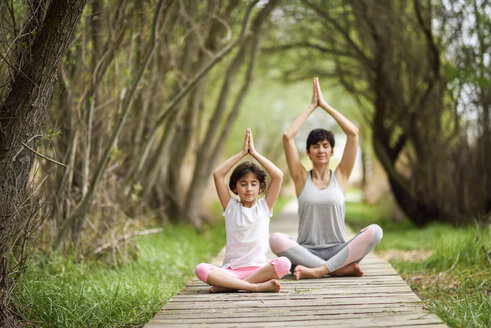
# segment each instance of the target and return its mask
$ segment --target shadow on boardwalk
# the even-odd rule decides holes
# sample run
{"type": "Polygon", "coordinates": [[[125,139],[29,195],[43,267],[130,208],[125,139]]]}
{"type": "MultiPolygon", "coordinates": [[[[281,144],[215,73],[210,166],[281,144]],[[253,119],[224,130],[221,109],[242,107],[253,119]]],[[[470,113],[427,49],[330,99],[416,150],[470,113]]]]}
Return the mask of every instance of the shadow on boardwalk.
{"type": "MultiPolygon", "coordinates": [[[[281,280],[281,293],[236,293],[214,294],[208,293],[209,286],[195,278],[167,303],[155,317],[145,325],[146,328],[171,327],[337,327],[446,327],[438,317],[425,310],[422,303],[388,262],[373,254],[369,254],[360,264],[365,274],[361,277],[338,277],[295,281],[292,275],[288,275],[281,280]]],[[[283,232],[295,237],[297,226],[296,207],[294,203],[289,205],[272,220],[270,228],[271,232],[283,232]]],[[[220,266],[224,253],[224,249],[212,262],[220,266]]],[[[273,254],[269,252],[268,257],[273,258],[273,254]]]]}

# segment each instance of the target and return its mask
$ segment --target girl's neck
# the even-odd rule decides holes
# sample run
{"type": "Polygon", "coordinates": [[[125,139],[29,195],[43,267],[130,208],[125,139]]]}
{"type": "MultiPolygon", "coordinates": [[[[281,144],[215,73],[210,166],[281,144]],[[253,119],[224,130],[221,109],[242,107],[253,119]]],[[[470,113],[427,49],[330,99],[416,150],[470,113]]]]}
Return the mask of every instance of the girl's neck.
{"type": "Polygon", "coordinates": [[[256,200],[252,201],[253,202],[245,201],[241,199],[240,201],[243,207],[250,208],[255,204],[256,200]]]}

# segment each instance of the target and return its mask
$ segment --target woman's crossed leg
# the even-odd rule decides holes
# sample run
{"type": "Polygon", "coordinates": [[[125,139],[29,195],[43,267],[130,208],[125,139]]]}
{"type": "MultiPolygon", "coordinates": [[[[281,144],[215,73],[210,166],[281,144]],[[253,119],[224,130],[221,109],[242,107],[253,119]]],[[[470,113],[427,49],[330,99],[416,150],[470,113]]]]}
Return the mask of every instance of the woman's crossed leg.
{"type": "Polygon", "coordinates": [[[276,255],[288,257],[292,263],[293,272],[295,279],[310,278],[317,278],[322,277],[328,274],[335,276],[362,276],[363,272],[358,264],[362,258],[372,250],[381,241],[383,234],[382,230],[377,224],[372,224],[362,230],[348,242],[324,249],[308,249],[300,245],[291,239],[288,235],[280,233],[273,233],[270,237],[270,245],[272,250],[276,255]]]}

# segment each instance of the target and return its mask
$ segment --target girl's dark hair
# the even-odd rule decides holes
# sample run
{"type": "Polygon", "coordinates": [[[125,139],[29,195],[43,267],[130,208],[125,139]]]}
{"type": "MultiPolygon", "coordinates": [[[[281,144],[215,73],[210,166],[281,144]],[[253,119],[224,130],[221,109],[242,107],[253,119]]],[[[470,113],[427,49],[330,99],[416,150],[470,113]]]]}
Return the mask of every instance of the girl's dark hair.
{"type": "Polygon", "coordinates": [[[231,191],[238,195],[234,190],[238,181],[249,173],[253,173],[259,181],[260,185],[260,190],[261,192],[265,191],[266,187],[266,176],[265,172],[254,163],[249,161],[246,161],[237,166],[232,173],[229,182],[229,187],[231,191]]]}
{"type": "Polygon", "coordinates": [[[309,151],[311,145],[313,145],[319,142],[320,141],[327,140],[331,146],[332,149],[334,149],[335,141],[334,136],[331,132],[321,128],[317,128],[319,129],[315,129],[310,132],[307,138],[306,147],[307,151],[309,151]]]}

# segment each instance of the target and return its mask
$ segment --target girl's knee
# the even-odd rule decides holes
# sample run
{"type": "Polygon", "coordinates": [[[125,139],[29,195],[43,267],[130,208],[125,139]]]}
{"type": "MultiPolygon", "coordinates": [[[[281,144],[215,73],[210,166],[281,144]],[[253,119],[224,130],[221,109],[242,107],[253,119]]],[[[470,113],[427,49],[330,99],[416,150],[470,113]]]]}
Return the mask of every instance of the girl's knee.
{"type": "Polygon", "coordinates": [[[209,271],[214,268],[214,266],[210,264],[206,263],[201,263],[199,264],[198,264],[195,270],[195,273],[196,275],[202,282],[207,283],[207,279],[209,271]]]}
{"type": "Polygon", "coordinates": [[[273,267],[275,271],[278,278],[281,278],[285,275],[290,271],[291,264],[290,260],[286,257],[282,256],[272,260],[270,263],[273,267]]]}
{"type": "Polygon", "coordinates": [[[290,239],[288,235],[282,233],[276,232],[270,235],[269,241],[270,247],[273,253],[278,254],[296,245],[294,241],[290,239]]]}

